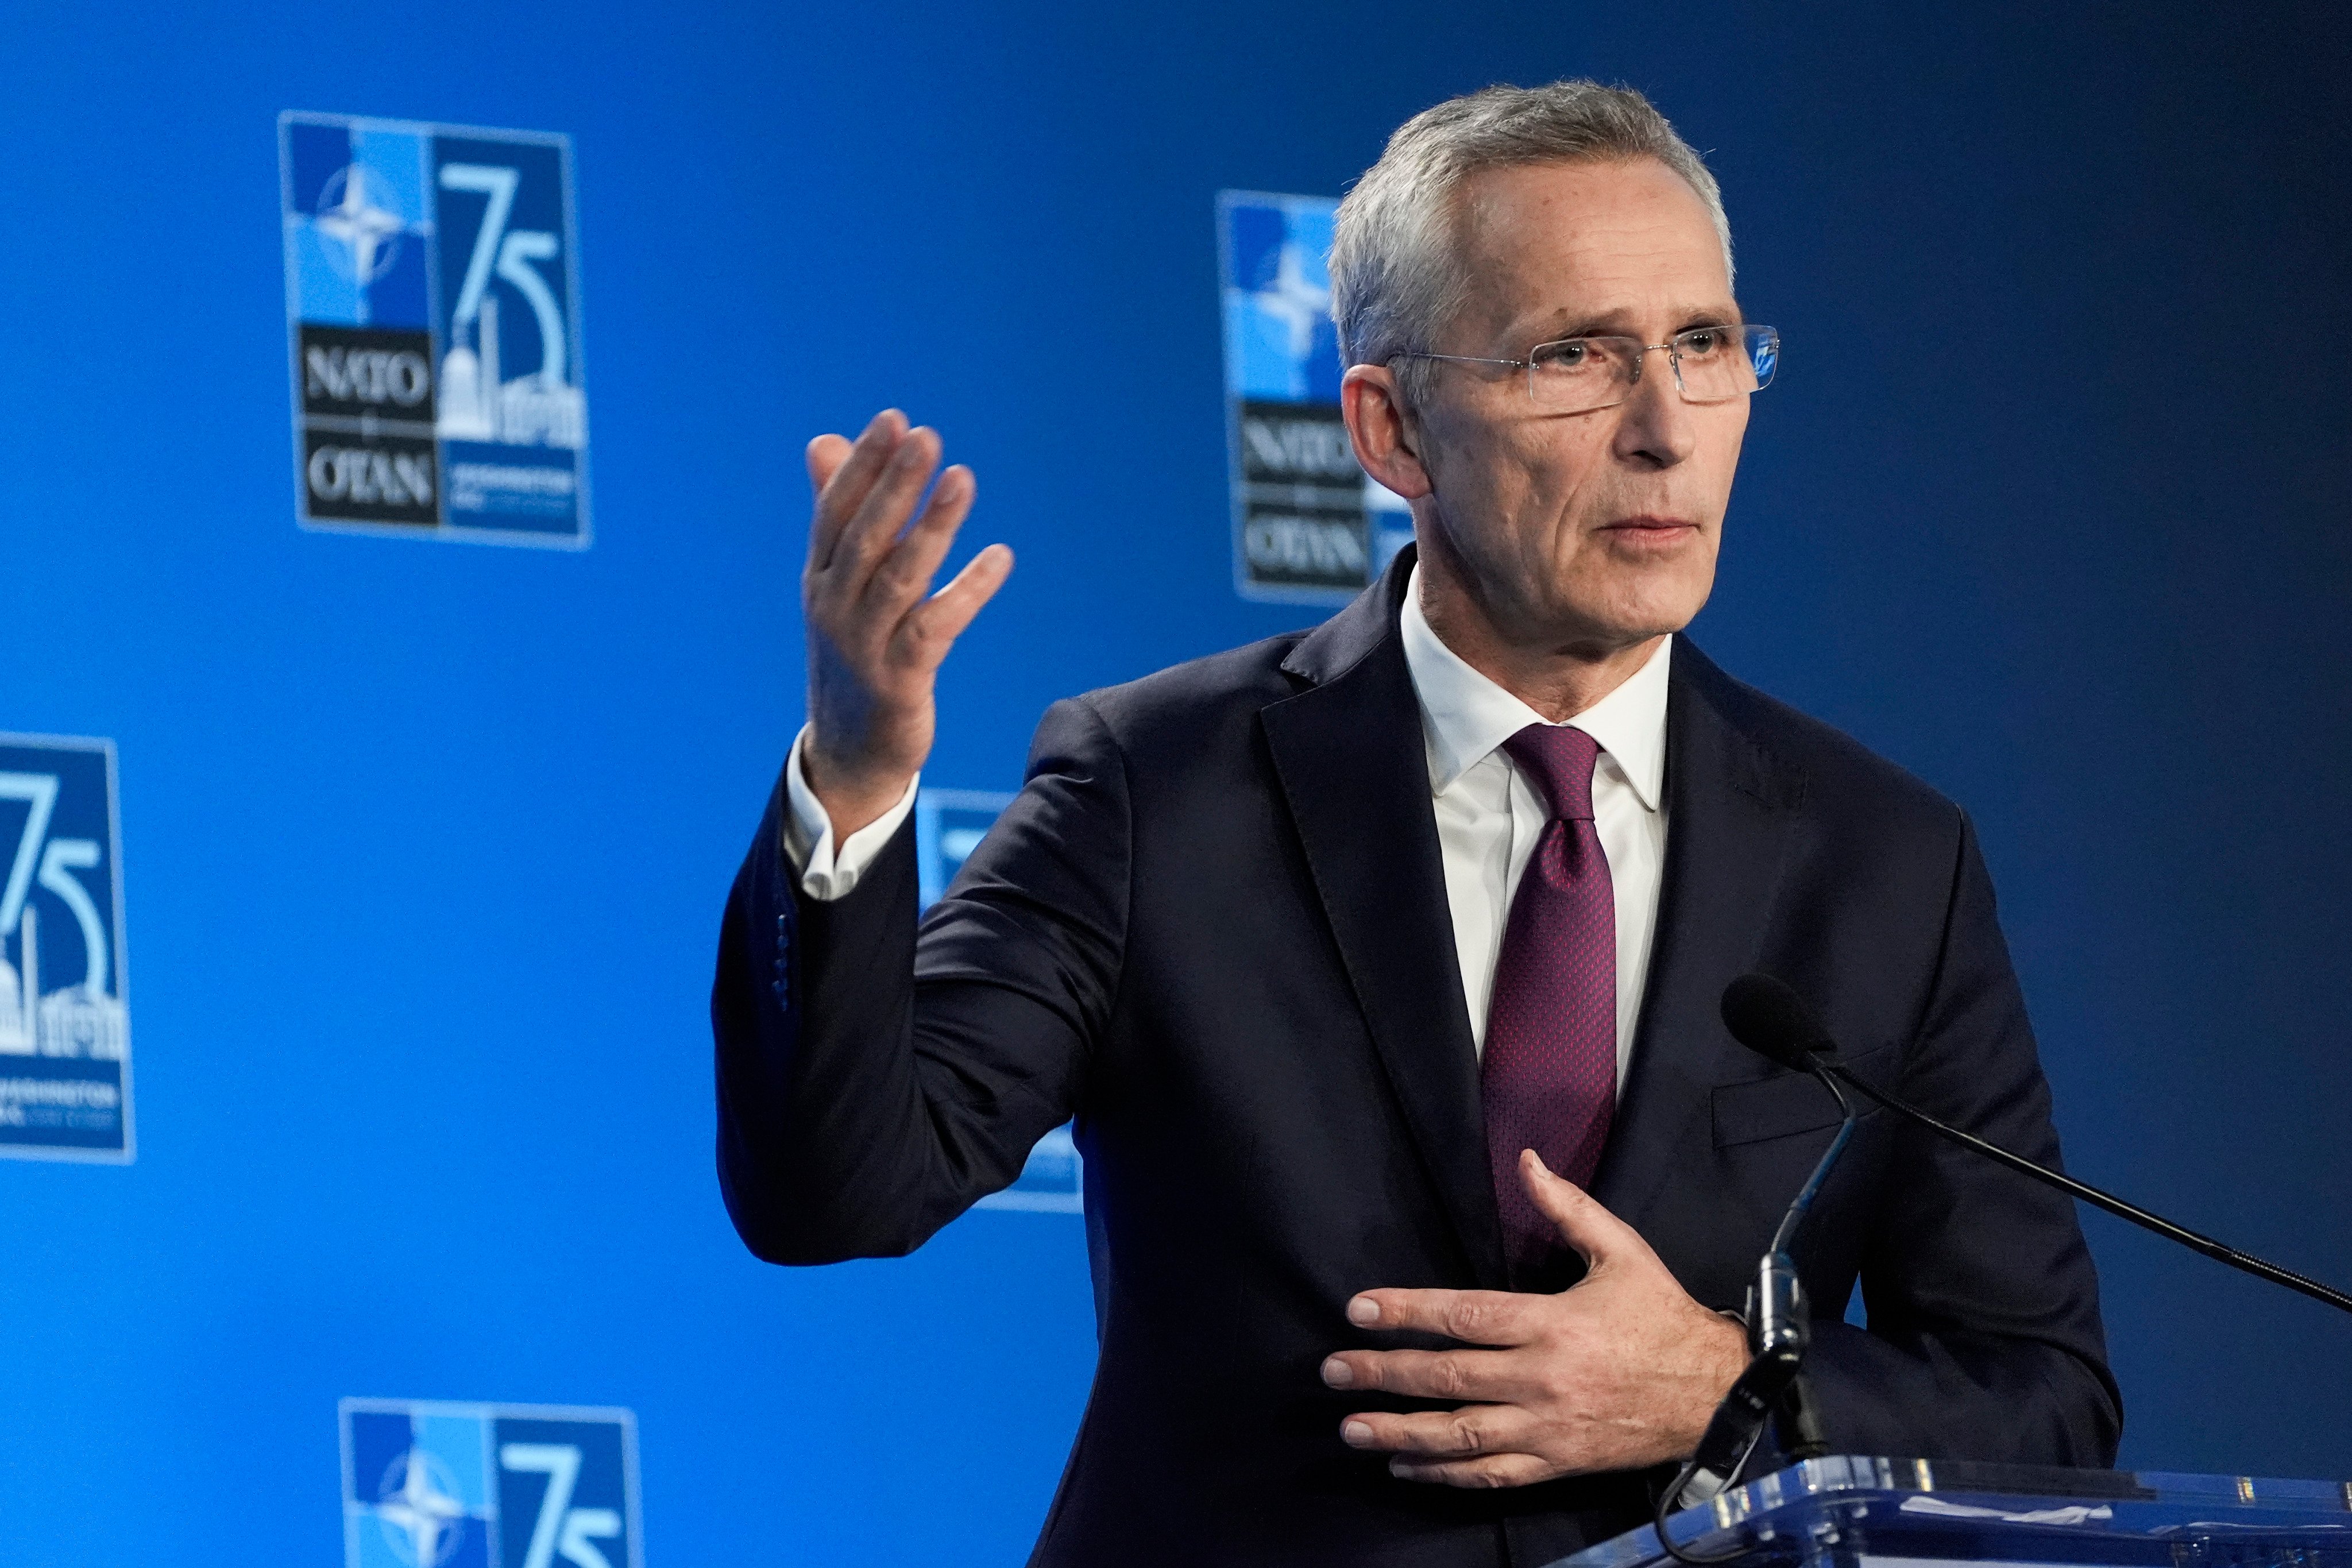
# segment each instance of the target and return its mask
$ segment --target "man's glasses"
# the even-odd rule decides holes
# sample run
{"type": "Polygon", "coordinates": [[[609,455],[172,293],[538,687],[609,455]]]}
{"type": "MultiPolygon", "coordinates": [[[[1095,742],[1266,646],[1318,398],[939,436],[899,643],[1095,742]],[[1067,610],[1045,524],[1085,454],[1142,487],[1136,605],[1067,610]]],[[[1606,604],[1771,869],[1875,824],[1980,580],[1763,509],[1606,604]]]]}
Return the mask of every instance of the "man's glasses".
{"type": "Polygon", "coordinates": [[[1588,336],[1538,344],[1523,361],[1407,352],[1391,357],[1510,366],[1523,371],[1530,398],[1547,412],[1575,413],[1606,408],[1624,402],[1640,378],[1648,353],[1664,352],[1683,399],[1695,404],[1721,403],[1761,390],[1772,382],[1780,353],[1780,334],[1769,326],[1737,325],[1690,329],[1660,344],[1644,344],[1635,337],[1588,336]]]}

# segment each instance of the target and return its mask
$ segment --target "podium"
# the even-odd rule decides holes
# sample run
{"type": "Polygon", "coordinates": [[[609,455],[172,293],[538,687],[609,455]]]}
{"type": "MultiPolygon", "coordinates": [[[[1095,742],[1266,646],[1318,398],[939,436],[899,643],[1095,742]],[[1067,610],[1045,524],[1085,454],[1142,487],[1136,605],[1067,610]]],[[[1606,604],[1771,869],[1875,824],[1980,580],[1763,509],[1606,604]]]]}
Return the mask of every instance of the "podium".
{"type": "MultiPolygon", "coordinates": [[[[1946,1564],[1990,1563],[2005,1568],[2087,1568],[2106,1563],[2143,1568],[2352,1568],[2352,1483],[2176,1474],[2092,1471],[1877,1458],[1827,1457],[1783,1469],[1670,1517],[1665,1525],[1674,1544],[1694,1554],[1728,1558],[1729,1568],[1945,1568],[1946,1564]]],[[[1556,1562],[1549,1568],[1679,1568],[1653,1529],[1645,1527],[1556,1562]]]]}

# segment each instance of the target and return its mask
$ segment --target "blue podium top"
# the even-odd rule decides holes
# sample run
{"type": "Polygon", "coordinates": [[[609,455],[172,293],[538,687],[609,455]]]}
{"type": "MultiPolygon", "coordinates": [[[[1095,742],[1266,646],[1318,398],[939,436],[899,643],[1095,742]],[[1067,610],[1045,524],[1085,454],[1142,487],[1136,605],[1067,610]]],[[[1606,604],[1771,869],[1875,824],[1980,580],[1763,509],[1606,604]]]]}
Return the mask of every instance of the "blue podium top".
{"type": "MultiPolygon", "coordinates": [[[[1675,1545],[1708,1557],[1737,1552],[1736,1568],[1797,1563],[1811,1568],[1906,1568],[1956,1562],[2026,1565],[2135,1564],[2156,1568],[2352,1568],[2352,1483],[2146,1472],[2106,1472],[1862,1457],[1832,1457],[1801,1463],[1670,1517],[1666,1526],[1675,1545]]],[[[1556,1562],[1550,1568],[1675,1568],[1654,1530],[1646,1527],[1556,1562]]]]}

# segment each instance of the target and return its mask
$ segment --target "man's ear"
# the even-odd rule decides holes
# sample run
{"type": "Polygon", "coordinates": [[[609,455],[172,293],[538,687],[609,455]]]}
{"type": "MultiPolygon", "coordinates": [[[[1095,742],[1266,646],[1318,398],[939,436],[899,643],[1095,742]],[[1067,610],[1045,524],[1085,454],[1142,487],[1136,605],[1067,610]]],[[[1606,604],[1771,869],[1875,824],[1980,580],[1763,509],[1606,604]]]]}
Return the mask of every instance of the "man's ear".
{"type": "Polygon", "coordinates": [[[1386,365],[1359,364],[1349,367],[1342,379],[1341,404],[1356,458],[1370,476],[1408,501],[1431,495],[1433,486],[1418,452],[1420,435],[1404,405],[1393,372],[1386,365]]]}

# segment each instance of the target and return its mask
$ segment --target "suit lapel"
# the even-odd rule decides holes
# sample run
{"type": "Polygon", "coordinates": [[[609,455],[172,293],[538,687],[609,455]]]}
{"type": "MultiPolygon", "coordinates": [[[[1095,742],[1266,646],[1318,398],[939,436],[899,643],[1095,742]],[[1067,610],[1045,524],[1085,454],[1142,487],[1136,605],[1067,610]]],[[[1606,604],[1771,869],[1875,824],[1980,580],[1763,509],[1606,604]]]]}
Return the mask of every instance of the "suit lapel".
{"type": "Polygon", "coordinates": [[[1731,1038],[1719,1019],[1719,995],[1728,981],[1753,966],[1766,928],[1804,784],[1803,773],[1766,749],[1745,721],[1752,699],[1686,641],[1677,638],[1670,679],[1666,761],[1667,852],[1653,954],[1626,1089],[1594,1185],[1595,1195],[1622,1219],[1643,1231],[1717,1084],[1755,1075],[1756,1060],[1731,1038]]]}
{"type": "Polygon", "coordinates": [[[1396,614],[1412,560],[1408,549],[1376,586],[1299,644],[1283,668],[1316,684],[1261,711],[1261,722],[1317,890],[1378,1054],[1477,1285],[1496,1289],[1505,1286],[1500,1226],[1487,1170],[1477,1064],[1464,997],[1435,826],[1419,706],[1396,629],[1396,614]]]}
{"type": "MultiPolygon", "coordinates": [[[[1477,1284],[1508,1289],[1487,1163],[1478,1071],[1463,993],[1430,794],[1419,706],[1396,630],[1396,616],[1413,556],[1406,550],[1379,584],[1300,643],[1283,668],[1312,684],[1260,711],[1261,723],[1324,910],[1379,1056],[1477,1284]]],[[[1643,1230],[1719,1084],[1753,1075],[1754,1063],[1719,1023],[1721,988],[1752,965],[1760,948],[1804,787],[1803,774],[1759,739],[1749,696],[1686,641],[1677,639],[1669,693],[1666,773],[1668,848],[1652,959],[1629,1079],[1593,1191],[1620,1217],[1643,1230]]]]}

